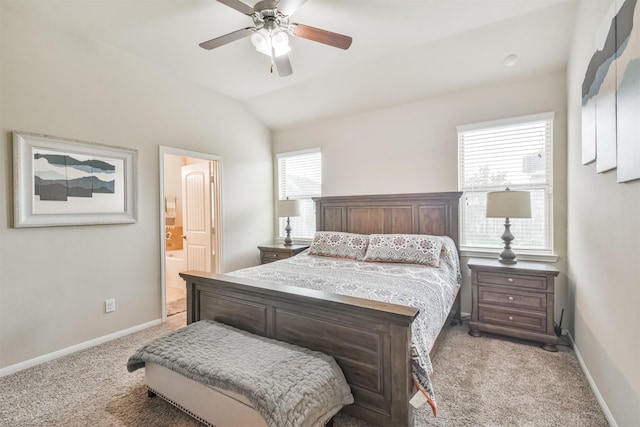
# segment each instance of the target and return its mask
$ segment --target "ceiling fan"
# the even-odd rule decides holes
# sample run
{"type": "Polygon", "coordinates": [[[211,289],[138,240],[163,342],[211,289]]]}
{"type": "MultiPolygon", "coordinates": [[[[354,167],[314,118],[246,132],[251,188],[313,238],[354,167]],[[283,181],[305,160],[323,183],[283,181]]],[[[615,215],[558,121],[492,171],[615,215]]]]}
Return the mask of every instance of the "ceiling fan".
{"type": "Polygon", "coordinates": [[[200,43],[199,46],[205,49],[210,50],[246,37],[251,37],[252,42],[258,51],[271,57],[271,72],[274,65],[280,77],[292,75],[292,69],[288,54],[290,50],[289,43],[289,34],[345,50],[349,48],[352,42],[352,37],[297,23],[289,23],[289,17],[308,0],[261,0],[252,7],[238,0],[216,0],[252,18],[255,26],[244,28],[210,40],[200,43]]]}

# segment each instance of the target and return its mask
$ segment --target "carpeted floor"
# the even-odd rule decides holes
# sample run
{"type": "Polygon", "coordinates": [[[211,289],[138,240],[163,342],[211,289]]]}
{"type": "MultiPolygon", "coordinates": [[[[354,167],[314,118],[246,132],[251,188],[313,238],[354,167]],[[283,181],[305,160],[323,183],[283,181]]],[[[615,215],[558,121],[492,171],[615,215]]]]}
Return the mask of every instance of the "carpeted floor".
{"type": "MultiPolygon", "coordinates": [[[[439,426],[608,426],[570,347],[561,346],[558,353],[546,352],[534,344],[497,337],[470,338],[466,324],[452,329],[434,362],[434,382],[438,399],[438,416],[434,418],[425,405],[416,411],[416,427],[439,426]]],[[[185,313],[172,316],[163,324],[5,377],[0,379],[0,426],[119,426],[140,427],[151,426],[196,427],[202,425],[158,398],[148,399],[143,382],[143,369],[130,374],[126,370],[126,359],[142,344],[185,324],[185,313]]],[[[335,427],[369,427],[361,421],[339,414],[334,423],[335,427]]]]}

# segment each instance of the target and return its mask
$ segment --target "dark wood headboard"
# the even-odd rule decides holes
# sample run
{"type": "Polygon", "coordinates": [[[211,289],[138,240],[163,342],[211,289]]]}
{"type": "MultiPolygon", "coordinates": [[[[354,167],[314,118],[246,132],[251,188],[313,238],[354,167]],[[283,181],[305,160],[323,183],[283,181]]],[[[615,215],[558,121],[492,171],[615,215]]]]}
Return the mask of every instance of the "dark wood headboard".
{"type": "Polygon", "coordinates": [[[316,230],[321,231],[339,231],[363,234],[388,234],[393,233],[443,235],[450,236],[458,246],[458,225],[460,192],[441,192],[437,193],[424,193],[354,196],[334,196],[313,198],[316,204],[316,230]]]}

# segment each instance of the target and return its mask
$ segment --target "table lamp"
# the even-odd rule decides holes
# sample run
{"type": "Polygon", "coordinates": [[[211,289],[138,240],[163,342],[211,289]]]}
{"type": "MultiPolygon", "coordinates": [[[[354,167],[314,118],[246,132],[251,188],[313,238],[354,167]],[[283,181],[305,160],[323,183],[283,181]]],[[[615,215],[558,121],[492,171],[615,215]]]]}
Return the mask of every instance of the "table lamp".
{"type": "Polygon", "coordinates": [[[499,257],[499,262],[506,264],[513,264],[517,263],[517,256],[511,248],[511,241],[515,239],[510,230],[510,218],[531,218],[531,210],[530,193],[526,191],[511,191],[508,187],[506,190],[487,193],[486,214],[486,218],[505,218],[505,230],[502,236],[504,243],[504,248],[499,257]]]}
{"type": "Polygon", "coordinates": [[[277,206],[277,213],[278,217],[285,217],[287,218],[285,230],[286,232],[286,236],[284,240],[284,246],[291,246],[293,243],[293,241],[290,234],[292,229],[290,225],[290,217],[300,216],[300,205],[299,200],[292,200],[288,198],[284,200],[279,200],[277,206]]]}

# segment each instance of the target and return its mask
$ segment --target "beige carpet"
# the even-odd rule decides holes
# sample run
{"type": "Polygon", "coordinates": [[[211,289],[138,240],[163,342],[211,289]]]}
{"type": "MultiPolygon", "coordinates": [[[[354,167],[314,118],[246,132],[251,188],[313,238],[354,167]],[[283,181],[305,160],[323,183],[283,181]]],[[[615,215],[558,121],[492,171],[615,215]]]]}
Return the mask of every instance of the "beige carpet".
{"type": "MultiPolygon", "coordinates": [[[[416,411],[416,427],[434,426],[607,426],[606,421],[581,371],[573,351],[564,345],[558,353],[545,352],[536,345],[495,337],[470,338],[466,324],[451,331],[434,363],[434,382],[438,398],[439,412],[435,419],[424,406],[416,411]]],[[[4,377],[0,379],[0,426],[121,426],[138,427],[151,426],[194,427],[202,425],[158,398],[148,399],[143,383],[143,369],[130,374],[126,370],[126,360],[139,346],[184,324],[185,314],[171,316],[164,324],[4,377]]],[[[338,414],[334,427],[365,427],[366,423],[338,414]]]]}

